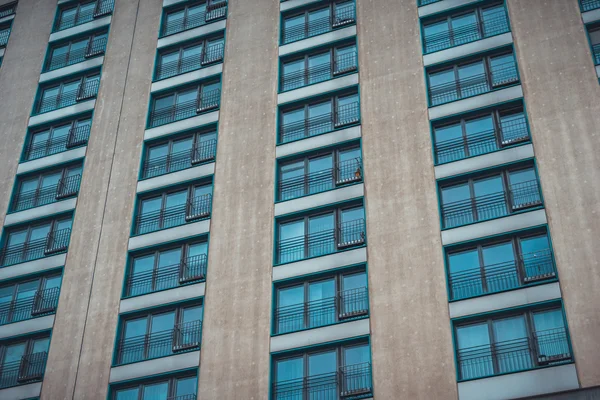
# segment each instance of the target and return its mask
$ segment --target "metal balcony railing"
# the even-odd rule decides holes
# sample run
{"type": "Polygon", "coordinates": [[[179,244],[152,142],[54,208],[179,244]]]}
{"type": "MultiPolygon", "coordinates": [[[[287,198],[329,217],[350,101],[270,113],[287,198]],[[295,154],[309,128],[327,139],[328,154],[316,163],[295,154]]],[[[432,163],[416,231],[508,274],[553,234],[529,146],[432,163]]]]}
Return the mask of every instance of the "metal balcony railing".
{"type": "Polygon", "coordinates": [[[29,383],[39,381],[43,378],[45,370],[47,358],[47,352],[39,352],[26,355],[19,360],[3,364],[0,368],[0,389],[29,383]]]}
{"type": "Polygon", "coordinates": [[[308,328],[312,328],[332,324],[341,321],[349,320],[368,315],[369,309],[368,293],[366,287],[363,287],[339,292],[333,297],[316,300],[282,307],[277,308],[275,312],[275,319],[276,333],[280,334],[292,332],[308,328]]]}
{"type": "Polygon", "coordinates": [[[487,13],[485,21],[479,21],[469,24],[462,25],[458,28],[454,28],[450,27],[448,31],[430,35],[424,35],[423,39],[425,48],[425,53],[431,53],[452,47],[508,32],[510,31],[506,11],[503,9],[499,9],[487,13]]]}
{"type": "Polygon", "coordinates": [[[494,66],[490,74],[485,73],[471,76],[470,77],[438,85],[431,86],[429,89],[429,94],[431,106],[435,106],[460,99],[485,93],[512,84],[518,83],[519,79],[515,62],[512,61],[494,66]]]}
{"type": "Polygon", "coordinates": [[[24,158],[28,161],[36,159],[58,153],[80,146],[85,145],[88,141],[91,129],[91,125],[89,124],[70,129],[68,135],[55,137],[51,137],[43,141],[31,143],[26,147],[24,158]]]}
{"type": "Polygon", "coordinates": [[[81,176],[80,174],[61,179],[54,185],[43,187],[29,191],[18,193],[15,197],[11,208],[11,212],[16,212],[56,202],[69,197],[77,195],[80,186],[81,176]]]}
{"type": "Polygon", "coordinates": [[[195,400],[197,399],[196,394],[188,394],[179,396],[172,397],[168,397],[167,400],[195,400]]]}
{"type": "Polygon", "coordinates": [[[542,204],[541,194],[537,180],[533,180],[512,185],[506,192],[497,192],[464,200],[447,203],[442,206],[442,215],[444,223],[444,228],[450,228],[490,219],[500,217],[528,208],[538,206],[542,204]]]}
{"type": "Polygon", "coordinates": [[[11,30],[9,29],[1,31],[0,32],[0,48],[3,47],[5,47],[7,45],[8,39],[10,35],[11,30]]]}
{"type": "Polygon", "coordinates": [[[592,53],[593,51],[595,65],[600,65],[600,43],[599,43],[592,46],[592,53]]]}
{"type": "Polygon", "coordinates": [[[314,65],[302,70],[292,72],[282,75],[281,80],[281,90],[286,91],[291,90],[332,79],[332,77],[338,76],[349,72],[356,71],[358,66],[357,59],[357,53],[353,52],[339,56],[332,62],[328,62],[314,65]]]}
{"type": "Polygon", "coordinates": [[[200,348],[202,327],[202,320],[198,320],[176,325],[173,329],[151,333],[134,337],[119,340],[117,344],[116,360],[115,365],[127,364],[150,359],[168,356],[181,352],[195,350],[200,348]]]}
{"type": "Polygon", "coordinates": [[[600,0],[580,0],[580,5],[582,12],[590,11],[596,9],[600,8],[600,0]]]}
{"type": "Polygon", "coordinates": [[[30,261],[52,255],[65,252],[69,245],[71,230],[69,227],[58,231],[51,232],[44,238],[31,241],[26,243],[4,247],[0,252],[0,265],[2,267],[25,262],[30,261]]]}
{"type": "Polygon", "coordinates": [[[227,13],[227,1],[219,1],[207,6],[206,12],[198,13],[188,17],[187,13],[181,18],[169,20],[164,25],[160,37],[164,37],[170,35],[201,26],[206,24],[226,17],[227,13]]]}
{"type": "Polygon", "coordinates": [[[142,179],[146,179],[185,169],[192,167],[215,159],[217,139],[213,139],[198,143],[191,149],[168,154],[168,155],[151,159],[145,161],[142,168],[142,179]]]}
{"type": "Polygon", "coordinates": [[[451,299],[456,300],[522,287],[532,283],[555,278],[556,271],[551,248],[530,253],[522,254],[515,260],[485,266],[481,268],[476,268],[454,273],[449,275],[449,284],[451,291],[451,299]]]}
{"type": "Polygon", "coordinates": [[[355,23],[355,6],[353,3],[342,8],[337,8],[335,12],[335,16],[329,16],[317,19],[282,30],[283,39],[283,44],[285,44],[304,39],[329,32],[335,29],[355,23]]]}
{"type": "Polygon", "coordinates": [[[422,6],[435,3],[443,0],[418,0],[418,6],[422,6]]]}
{"type": "Polygon", "coordinates": [[[155,127],[178,121],[184,119],[192,117],[199,113],[219,108],[220,105],[221,89],[214,89],[206,92],[198,92],[198,95],[196,99],[178,103],[174,105],[153,110],[150,115],[150,128],[155,127]]]}
{"type": "Polygon", "coordinates": [[[323,114],[310,118],[281,125],[280,132],[281,143],[285,143],[296,140],[329,132],[335,129],[360,122],[360,111],[359,102],[346,104],[337,108],[336,112],[323,114]]]}
{"type": "Polygon", "coordinates": [[[17,5],[17,2],[11,4],[6,6],[0,7],[0,18],[2,18],[15,14],[17,5]]]}
{"type": "Polygon", "coordinates": [[[56,20],[53,30],[55,32],[74,27],[91,21],[95,18],[103,16],[112,13],[114,6],[114,0],[97,0],[96,7],[92,10],[86,10],[83,12],[79,11],[75,14],[66,18],[62,16],[56,20]]]}
{"type": "Polygon", "coordinates": [[[363,245],[366,240],[365,226],[364,219],[358,219],[341,223],[337,228],[324,230],[278,241],[276,244],[277,252],[277,263],[283,263],[301,260],[307,258],[330,254],[351,247],[363,245]]]}
{"type": "Polygon", "coordinates": [[[322,170],[296,177],[281,180],[279,183],[279,200],[282,201],[297,198],[305,195],[318,193],[351,183],[362,181],[363,174],[362,169],[362,158],[358,158],[337,163],[334,168],[322,170]]]}
{"type": "Polygon", "coordinates": [[[572,361],[571,352],[565,328],[556,328],[549,330],[534,332],[532,336],[484,345],[461,349],[458,352],[458,358],[461,380],[471,379],[499,374],[531,369],[548,365],[556,365],[572,361]]]}
{"type": "Polygon", "coordinates": [[[199,69],[206,65],[222,61],[224,53],[224,43],[208,47],[205,52],[180,58],[176,60],[162,64],[158,64],[157,69],[157,80],[164,79],[199,69]]]}
{"type": "Polygon", "coordinates": [[[135,235],[145,234],[159,230],[182,225],[189,222],[210,217],[212,202],[212,194],[206,194],[189,200],[184,204],[169,207],[137,216],[135,220],[135,235]]]}
{"type": "Polygon", "coordinates": [[[107,37],[102,37],[102,38],[90,40],[87,47],[71,51],[51,58],[45,67],[44,71],[50,71],[82,62],[89,58],[104,54],[107,42],[107,37]]]}
{"type": "Polygon", "coordinates": [[[156,291],[173,288],[188,283],[202,281],[206,279],[207,262],[207,254],[203,254],[189,257],[176,264],[159,268],[153,270],[130,275],[127,280],[126,285],[126,290],[127,296],[132,296],[150,293],[156,291]]]}
{"type": "Polygon", "coordinates": [[[38,100],[37,109],[37,114],[40,114],[52,111],[73,105],[80,101],[92,98],[97,95],[100,82],[95,79],[79,85],[77,89],[60,93],[54,96],[46,97],[42,97],[38,100]]]}
{"type": "Polygon", "coordinates": [[[302,378],[278,382],[274,384],[272,400],[293,399],[324,399],[324,400],[344,398],[353,399],[359,399],[372,396],[372,386],[371,363],[362,363],[340,367],[334,372],[317,375],[309,376],[302,378]]]}
{"type": "Polygon", "coordinates": [[[51,288],[44,290],[39,290],[31,297],[19,299],[14,299],[8,303],[4,303],[0,305],[0,325],[10,324],[11,323],[30,319],[34,317],[53,313],[56,309],[58,302],[60,288],[51,288]]]}

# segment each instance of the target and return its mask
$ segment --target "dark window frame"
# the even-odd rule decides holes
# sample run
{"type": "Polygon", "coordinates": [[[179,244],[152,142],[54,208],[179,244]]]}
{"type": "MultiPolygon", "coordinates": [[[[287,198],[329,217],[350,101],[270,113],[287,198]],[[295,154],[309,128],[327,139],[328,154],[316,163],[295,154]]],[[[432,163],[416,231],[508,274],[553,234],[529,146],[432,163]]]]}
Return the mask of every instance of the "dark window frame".
{"type": "Polygon", "coordinates": [[[315,35],[309,35],[307,34],[300,39],[285,41],[285,20],[295,18],[304,15],[304,21],[303,25],[305,32],[306,34],[308,30],[309,13],[316,11],[319,11],[327,9],[329,10],[329,28],[328,32],[336,29],[334,20],[336,17],[336,8],[339,4],[348,3],[352,3],[354,7],[354,20],[350,23],[345,23],[340,25],[339,28],[355,24],[356,22],[356,0],[331,0],[328,5],[318,4],[312,5],[298,10],[294,10],[281,16],[281,23],[280,44],[287,44],[302,40],[322,34],[326,32],[315,35]]]}
{"type": "MultiPolygon", "coordinates": [[[[92,115],[83,115],[64,122],[56,122],[50,125],[47,125],[40,129],[36,129],[29,132],[27,140],[27,147],[23,155],[22,161],[29,161],[45,157],[63,152],[87,143],[87,138],[81,143],[78,142],[76,145],[69,145],[69,138],[71,137],[71,133],[65,135],[67,139],[63,150],[56,152],[49,152],[47,149],[44,156],[32,158],[26,156],[32,152],[31,148],[34,144],[34,136],[48,132],[48,139],[44,140],[51,143],[54,136],[54,132],[59,128],[70,125],[69,131],[75,131],[79,128],[88,125],[91,131],[92,119],[92,115]],[[89,124],[84,122],[89,120],[89,124]]],[[[47,143],[46,148],[50,147],[51,145],[47,143]]]]}
{"type": "Polygon", "coordinates": [[[217,32],[192,41],[181,43],[165,49],[160,49],[157,55],[157,61],[154,73],[155,73],[154,81],[158,81],[201,69],[206,65],[214,64],[223,61],[223,55],[217,60],[205,63],[205,58],[207,54],[209,41],[223,40],[223,53],[224,51],[225,37],[224,32],[217,32]],[[200,62],[197,68],[193,68],[185,71],[163,77],[160,76],[159,72],[163,66],[162,59],[165,55],[168,55],[178,53],[177,62],[181,63],[185,49],[186,50],[200,45],[202,46],[202,51],[199,57],[200,62]]]}

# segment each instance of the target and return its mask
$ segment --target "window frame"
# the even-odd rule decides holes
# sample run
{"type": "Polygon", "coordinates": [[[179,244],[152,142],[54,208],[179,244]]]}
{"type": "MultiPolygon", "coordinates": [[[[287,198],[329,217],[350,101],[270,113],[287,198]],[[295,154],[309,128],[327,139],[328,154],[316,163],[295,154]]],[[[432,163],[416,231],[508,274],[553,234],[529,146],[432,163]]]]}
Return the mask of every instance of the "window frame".
{"type": "Polygon", "coordinates": [[[208,45],[211,41],[222,40],[223,42],[223,49],[224,51],[225,38],[225,34],[223,30],[218,32],[209,34],[198,39],[186,42],[180,43],[165,49],[159,49],[157,56],[156,65],[154,69],[154,75],[153,82],[155,82],[167,79],[204,68],[205,66],[223,62],[223,58],[209,62],[205,62],[205,58],[208,50],[208,45]],[[166,55],[178,53],[177,60],[179,67],[182,61],[184,52],[184,50],[202,45],[202,50],[199,56],[200,62],[196,68],[189,69],[183,72],[179,71],[175,74],[161,77],[159,73],[163,66],[162,58],[166,55]]]}
{"type": "Polygon", "coordinates": [[[12,287],[12,296],[10,301],[3,304],[10,304],[6,319],[7,322],[4,325],[16,322],[24,321],[36,317],[36,304],[39,302],[36,298],[39,292],[45,291],[49,279],[60,278],[60,286],[58,286],[59,291],[62,287],[62,271],[58,272],[52,272],[22,280],[14,281],[6,283],[0,286],[0,290],[12,287]],[[21,285],[33,282],[37,282],[37,287],[34,292],[32,308],[28,318],[20,319],[18,321],[14,321],[15,312],[13,305],[18,300],[17,297],[20,292],[18,290],[21,285]]]}
{"type": "Polygon", "coordinates": [[[117,400],[118,391],[127,390],[138,388],[138,400],[143,400],[144,390],[145,387],[151,385],[164,382],[168,382],[168,388],[167,399],[176,399],[177,380],[183,379],[196,378],[196,388],[198,381],[198,376],[196,371],[186,371],[166,377],[157,377],[139,382],[126,383],[126,384],[115,386],[111,388],[111,393],[110,400],[117,400]]]}
{"type": "Polygon", "coordinates": [[[27,145],[23,152],[23,155],[21,159],[22,162],[26,162],[34,160],[67,151],[86,144],[88,139],[85,140],[85,143],[69,145],[69,139],[73,132],[77,130],[80,126],[89,125],[91,131],[93,115],[82,115],[66,121],[58,121],[40,128],[32,130],[28,132],[27,145]],[[69,132],[66,136],[65,134],[66,139],[64,147],[65,149],[57,152],[51,153],[49,149],[54,138],[55,131],[59,128],[70,125],[69,132]],[[36,135],[42,134],[48,131],[48,138],[42,141],[48,142],[45,146],[46,150],[44,151],[45,155],[34,158],[28,158],[27,155],[31,155],[31,148],[34,144],[34,139],[36,135]],[[80,124],[85,121],[89,121],[89,124],[80,124]]]}
{"type": "Polygon", "coordinates": [[[43,72],[53,71],[83,62],[90,58],[100,55],[102,53],[94,54],[88,54],[96,39],[105,35],[108,40],[108,30],[100,30],[93,32],[85,34],[87,35],[70,38],[64,41],[49,47],[47,57],[44,64],[43,72]],[[72,63],[70,63],[72,55],[72,48],[74,43],[83,42],[84,40],[87,42],[85,52],[82,60],[72,63]],[[64,46],[68,46],[68,51],[64,53],[65,55],[65,62],[63,66],[50,69],[53,59],[53,55],[54,51],[64,46]]]}

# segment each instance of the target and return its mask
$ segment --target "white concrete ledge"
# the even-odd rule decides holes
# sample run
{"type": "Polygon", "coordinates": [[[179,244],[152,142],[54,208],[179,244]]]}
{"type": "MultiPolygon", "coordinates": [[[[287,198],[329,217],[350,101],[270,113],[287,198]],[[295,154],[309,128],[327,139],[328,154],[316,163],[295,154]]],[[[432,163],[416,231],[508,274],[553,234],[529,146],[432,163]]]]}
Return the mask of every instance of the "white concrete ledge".
{"type": "Polygon", "coordinates": [[[480,379],[458,383],[459,400],[495,400],[512,399],[557,392],[575,389],[579,387],[575,365],[569,364],[567,365],[557,366],[480,379]]]}
{"type": "Polygon", "coordinates": [[[468,225],[441,231],[442,241],[443,246],[481,238],[505,233],[517,230],[529,228],[547,223],[546,214],[544,209],[540,209],[532,211],[525,212],[491,220],[475,223],[468,225]]]}
{"type": "Polygon", "coordinates": [[[208,233],[210,228],[210,219],[209,219],[191,223],[189,223],[175,227],[161,230],[137,236],[131,237],[128,244],[128,250],[134,250],[166,243],[177,240],[183,239],[189,237],[208,233]]]}
{"type": "Polygon", "coordinates": [[[532,144],[527,144],[506,149],[449,163],[435,166],[434,170],[436,179],[440,179],[488,168],[509,163],[527,159],[534,157],[534,153],[532,144]]]}
{"type": "Polygon", "coordinates": [[[214,162],[207,164],[205,164],[156,177],[138,181],[137,188],[137,193],[140,193],[153,190],[158,188],[165,187],[212,175],[214,174],[215,168],[215,163],[214,162]]]}
{"type": "Polygon", "coordinates": [[[35,318],[0,326],[0,339],[18,336],[46,330],[52,329],[54,322],[55,315],[49,315],[41,317],[35,318]]]}
{"type": "Polygon", "coordinates": [[[429,108],[429,119],[433,120],[471,111],[501,103],[523,98],[522,86],[519,83],[519,85],[497,90],[460,100],[454,101],[449,103],[443,104],[429,108]]]}
{"type": "Polygon", "coordinates": [[[513,43],[513,37],[511,32],[506,33],[468,43],[466,44],[423,55],[424,66],[429,66],[478,53],[513,43]]]}
{"type": "Polygon", "coordinates": [[[582,13],[582,19],[584,23],[585,24],[592,23],[590,22],[600,21],[600,9],[594,9],[596,10],[592,10],[582,13]]]}
{"type": "Polygon", "coordinates": [[[290,263],[273,267],[273,282],[277,281],[300,276],[317,273],[352,265],[363,263],[367,262],[367,252],[365,247],[349,250],[328,255],[290,263]]]}
{"type": "Polygon", "coordinates": [[[208,124],[217,122],[219,119],[219,111],[209,112],[211,113],[202,114],[197,116],[174,122],[153,128],[147,129],[144,134],[144,140],[150,140],[166,136],[178,132],[199,127],[208,124]]]}
{"type": "Polygon", "coordinates": [[[366,318],[348,322],[295,332],[271,337],[270,349],[272,353],[293,349],[316,345],[334,341],[348,339],[365,335],[369,335],[370,331],[370,320],[366,318]]]}
{"type": "Polygon", "coordinates": [[[5,48],[0,48],[0,57],[3,57],[5,52],[5,48]]]}
{"type": "Polygon", "coordinates": [[[119,366],[111,368],[109,382],[112,383],[126,380],[130,380],[148,376],[157,375],[190,368],[198,368],[200,360],[200,351],[195,351],[145,361],[119,366]]]}
{"type": "Polygon", "coordinates": [[[65,200],[60,201],[42,206],[37,207],[6,215],[4,225],[8,226],[57,214],[73,210],[76,208],[77,198],[70,198],[65,200]]]}
{"type": "Polygon", "coordinates": [[[35,383],[27,384],[0,390],[0,399],[7,400],[21,400],[26,399],[39,398],[40,394],[41,394],[42,382],[37,382],[35,383]]]}
{"type": "Polygon", "coordinates": [[[275,209],[274,214],[276,217],[304,210],[306,210],[352,199],[358,198],[364,196],[364,183],[343,186],[332,190],[282,202],[275,204],[275,209]]]}
{"type": "Polygon", "coordinates": [[[280,3],[280,12],[284,12],[294,8],[312,4],[316,4],[323,1],[321,0],[291,0],[284,2],[280,3]]]}
{"type": "Polygon", "coordinates": [[[439,2],[423,6],[418,8],[419,17],[423,17],[442,12],[464,5],[481,2],[483,0],[444,0],[439,2]]]}
{"type": "Polygon", "coordinates": [[[56,110],[41,114],[30,117],[28,127],[47,123],[56,120],[65,118],[79,114],[85,112],[93,110],[96,102],[95,97],[93,99],[82,101],[75,104],[71,106],[64,107],[56,110]]]}
{"type": "Polygon", "coordinates": [[[200,297],[203,297],[205,293],[205,282],[183,286],[144,295],[128,298],[121,300],[119,312],[121,313],[127,313],[138,310],[189,300],[200,297]]]}
{"type": "Polygon", "coordinates": [[[596,66],[596,72],[599,79],[600,79],[600,65],[596,66]]]}
{"type": "Polygon", "coordinates": [[[283,56],[312,48],[356,36],[357,29],[355,25],[339,29],[338,29],[319,35],[280,46],[279,49],[279,56],[283,56]]]}
{"type": "Polygon", "coordinates": [[[359,76],[358,72],[353,74],[344,76],[319,83],[292,90],[278,94],[278,105],[295,101],[330,92],[335,91],[354,86],[359,84],[359,76]]]}
{"type": "Polygon", "coordinates": [[[85,157],[87,146],[83,146],[70,150],[25,162],[19,164],[17,170],[17,175],[23,174],[37,170],[42,169],[80,159],[85,157]]]}
{"type": "Polygon", "coordinates": [[[0,281],[2,281],[22,276],[28,275],[58,268],[64,266],[66,259],[66,253],[56,255],[22,263],[0,268],[0,281]]]}
{"type": "Polygon", "coordinates": [[[104,56],[100,56],[92,58],[83,61],[79,63],[68,66],[47,72],[41,74],[39,82],[42,83],[56,79],[66,76],[76,74],[84,71],[102,66],[104,60],[104,56]]]}
{"type": "Polygon", "coordinates": [[[111,14],[104,17],[92,20],[92,21],[70,28],[55,32],[50,35],[49,42],[53,42],[94,30],[110,25],[112,18],[111,14]]]}
{"type": "Polygon", "coordinates": [[[521,288],[505,292],[492,294],[469,299],[462,300],[449,303],[450,318],[455,318],[482,313],[501,310],[556,299],[561,299],[561,294],[558,281],[547,284],[521,288]]]}
{"type": "Polygon", "coordinates": [[[223,68],[223,64],[219,63],[180,75],[154,82],[151,87],[151,91],[152,93],[179,86],[196,81],[222,73],[223,68]]]}
{"type": "Polygon", "coordinates": [[[192,39],[197,38],[216,32],[220,31],[225,30],[226,26],[226,20],[225,19],[204,25],[199,27],[174,34],[158,39],[157,48],[159,49],[192,39]]]}
{"type": "Polygon", "coordinates": [[[11,15],[1,18],[0,19],[0,24],[9,21],[13,20],[15,18],[15,14],[11,14],[11,15]]]}
{"type": "Polygon", "coordinates": [[[167,7],[180,3],[186,2],[188,0],[163,0],[163,7],[167,7]]]}
{"type": "Polygon", "coordinates": [[[361,126],[354,126],[349,128],[334,131],[327,133],[288,143],[278,145],[276,148],[276,157],[279,158],[316,149],[341,143],[361,137],[361,126]]]}

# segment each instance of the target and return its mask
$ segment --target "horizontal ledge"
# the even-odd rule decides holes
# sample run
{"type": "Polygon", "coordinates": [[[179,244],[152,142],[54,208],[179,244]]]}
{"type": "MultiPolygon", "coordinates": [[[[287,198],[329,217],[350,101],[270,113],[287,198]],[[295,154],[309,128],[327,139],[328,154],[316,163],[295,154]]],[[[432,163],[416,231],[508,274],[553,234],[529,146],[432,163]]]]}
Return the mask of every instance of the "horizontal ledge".
{"type": "Polygon", "coordinates": [[[221,74],[223,69],[223,65],[222,62],[217,64],[205,67],[192,71],[157,81],[152,83],[151,88],[151,93],[153,93],[182,85],[207,78],[216,75],[221,74]]]}
{"type": "Polygon", "coordinates": [[[113,383],[127,380],[131,380],[143,377],[167,373],[190,368],[198,368],[200,360],[200,351],[194,351],[144,361],[112,367],[110,371],[109,383],[113,383]]]}
{"type": "Polygon", "coordinates": [[[324,134],[308,137],[304,139],[277,145],[276,150],[276,158],[280,158],[317,149],[328,146],[334,145],[348,141],[361,138],[361,126],[354,126],[349,128],[332,131],[324,134]]]}
{"type": "Polygon", "coordinates": [[[95,68],[102,66],[104,61],[104,56],[100,56],[91,58],[75,64],[67,66],[43,73],[40,76],[39,82],[42,83],[63,77],[75,74],[95,68]]]}
{"type": "Polygon", "coordinates": [[[0,268],[0,281],[2,281],[18,277],[34,274],[64,266],[66,259],[66,253],[52,256],[4,267],[0,268]]]}
{"type": "Polygon", "coordinates": [[[282,45],[279,48],[279,56],[283,56],[330,43],[336,42],[343,39],[356,36],[357,30],[356,25],[355,25],[333,30],[332,31],[308,38],[282,45]]]}
{"type": "Polygon", "coordinates": [[[64,200],[29,209],[5,215],[5,226],[15,225],[16,224],[57,214],[73,210],[76,208],[77,198],[75,197],[64,200]]]}
{"type": "Polygon", "coordinates": [[[185,131],[191,129],[198,128],[202,126],[217,122],[219,119],[219,111],[215,111],[173,122],[153,128],[147,129],[144,134],[144,140],[150,140],[155,139],[179,132],[185,131]]]}
{"type": "Polygon", "coordinates": [[[486,38],[485,38],[458,46],[423,55],[423,59],[425,67],[467,56],[486,51],[513,43],[513,37],[511,32],[506,33],[486,38]]]}
{"type": "Polygon", "coordinates": [[[364,195],[364,185],[363,182],[347,186],[341,186],[335,189],[311,195],[276,203],[274,213],[276,217],[304,210],[306,210],[353,199],[363,197],[364,195]]]}
{"type": "Polygon", "coordinates": [[[203,297],[205,293],[205,282],[201,282],[199,283],[186,285],[133,297],[121,299],[119,313],[127,313],[143,309],[155,307],[162,305],[170,304],[200,297],[203,297]]]}
{"type": "Polygon", "coordinates": [[[158,39],[157,48],[159,49],[192,39],[207,35],[216,32],[220,31],[225,30],[226,26],[226,20],[225,19],[210,23],[209,23],[199,27],[177,33],[158,39]]]}
{"type": "Polygon", "coordinates": [[[274,265],[272,274],[274,282],[291,278],[332,270],[338,268],[364,263],[367,261],[367,254],[366,247],[362,247],[356,249],[348,250],[332,254],[275,266],[274,265]]]}
{"type": "Polygon", "coordinates": [[[213,175],[215,171],[215,162],[201,165],[162,175],[138,181],[137,188],[137,193],[147,192],[152,190],[177,184],[213,175]]]}
{"type": "Polygon", "coordinates": [[[360,84],[359,83],[359,74],[357,73],[347,75],[303,87],[278,94],[278,105],[280,105],[291,102],[297,101],[318,95],[340,90],[360,84]]]}
{"type": "Polygon", "coordinates": [[[29,319],[0,326],[0,339],[19,336],[52,329],[54,322],[55,316],[54,314],[29,319]]]}
{"type": "Polygon", "coordinates": [[[49,41],[50,43],[83,33],[87,32],[103,27],[110,25],[113,16],[109,15],[104,17],[95,19],[89,22],[83,24],[59,31],[55,32],[50,35],[49,41]]]}
{"type": "Polygon", "coordinates": [[[208,233],[210,228],[210,219],[189,223],[174,227],[156,231],[129,238],[128,250],[135,250],[167,243],[185,238],[208,233]]]}
{"type": "Polygon", "coordinates": [[[70,106],[65,107],[55,110],[41,114],[38,114],[30,117],[28,126],[30,127],[73,116],[81,113],[86,112],[93,110],[95,106],[96,100],[95,98],[83,101],[82,101],[70,106]]]}

